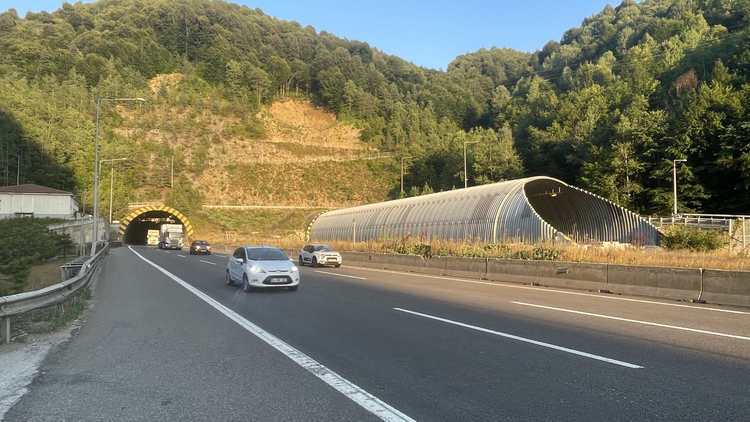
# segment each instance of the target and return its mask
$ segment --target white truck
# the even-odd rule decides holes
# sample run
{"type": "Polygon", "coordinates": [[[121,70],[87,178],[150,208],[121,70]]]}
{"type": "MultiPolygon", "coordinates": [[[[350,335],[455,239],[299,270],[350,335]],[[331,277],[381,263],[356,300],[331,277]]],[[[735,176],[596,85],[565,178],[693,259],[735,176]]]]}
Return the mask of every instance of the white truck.
{"type": "Polygon", "coordinates": [[[158,247],[161,249],[182,249],[183,245],[183,224],[161,224],[159,234],[159,238],[158,247]]]}
{"type": "Polygon", "coordinates": [[[159,230],[153,229],[149,229],[147,233],[147,245],[150,246],[157,246],[159,243],[159,230]]]}

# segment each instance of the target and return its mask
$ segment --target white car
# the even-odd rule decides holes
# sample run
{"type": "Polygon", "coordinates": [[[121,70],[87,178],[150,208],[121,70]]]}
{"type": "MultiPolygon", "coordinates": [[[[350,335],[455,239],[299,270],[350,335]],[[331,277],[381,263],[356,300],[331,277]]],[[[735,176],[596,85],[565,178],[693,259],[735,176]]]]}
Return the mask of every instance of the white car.
{"type": "Polygon", "coordinates": [[[324,244],[308,244],[300,252],[298,264],[301,266],[308,264],[314,267],[326,265],[333,265],[338,268],[342,263],[342,258],[339,252],[335,251],[331,246],[324,244]]]}
{"type": "Polygon", "coordinates": [[[232,285],[240,281],[243,291],[250,292],[256,289],[274,288],[285,287],[292,291],[297,291],[300,277],[298,268],[290,258],[282,251],[274,246],[245,246],[237,248],[229,259],[226,271],[226,285],[232,285]]]}

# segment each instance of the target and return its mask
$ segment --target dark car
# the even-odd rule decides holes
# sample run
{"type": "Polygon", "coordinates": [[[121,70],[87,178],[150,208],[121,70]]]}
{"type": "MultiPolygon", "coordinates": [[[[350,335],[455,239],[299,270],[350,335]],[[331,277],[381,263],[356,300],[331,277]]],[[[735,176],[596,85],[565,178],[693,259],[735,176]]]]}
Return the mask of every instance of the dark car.
{"type": "Polygon", "coordinates": [[[190,247],[190,254],[204,254],[211,255],[211,247],[208,241],[202,240],[193,241],[190,247]]]}

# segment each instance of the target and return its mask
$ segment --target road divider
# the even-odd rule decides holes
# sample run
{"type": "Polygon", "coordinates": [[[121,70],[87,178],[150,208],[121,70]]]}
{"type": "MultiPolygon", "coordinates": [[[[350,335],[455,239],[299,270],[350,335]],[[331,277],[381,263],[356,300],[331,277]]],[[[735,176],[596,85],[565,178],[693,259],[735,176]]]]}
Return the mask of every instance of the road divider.
{"type": "Polygon", "coordinates": [[[612,264],[479,258],[449,257],[351,252],[341,252],[345,266],[349,265],[472,279],[482,279],[531,285],[563,288],[673,299],[694,302],[706,302],[737,306],[750,307],[750,271],[703,270],[699,268],[659,267],[612,264]]]}
{"type": "Polygon", "coordinates": [[[703,270],[703,290],[700,299],[709,302],[730,305],[750,307],[750,271],[703,270]]]}

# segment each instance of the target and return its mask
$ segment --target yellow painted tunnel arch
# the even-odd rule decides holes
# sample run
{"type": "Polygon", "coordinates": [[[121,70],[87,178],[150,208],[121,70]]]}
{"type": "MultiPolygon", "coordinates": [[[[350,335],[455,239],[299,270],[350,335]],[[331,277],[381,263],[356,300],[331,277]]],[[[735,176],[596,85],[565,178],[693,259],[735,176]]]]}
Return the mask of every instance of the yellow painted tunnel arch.
{"type": "Polygon", "coordinates": [[[178,210],[168,206],[162,205],[154,206],[145,206],[137,209],[128,214],[121,222],[119,229],[119,233],[121,236],[125,234],[129,226],[132,222],[145,214],[153,213],[162,215],[167,214],[172,216],[178,220],[184,225],[187,236],[192,237],[194,231],[192,225],[186,217],[178,210]]]}

